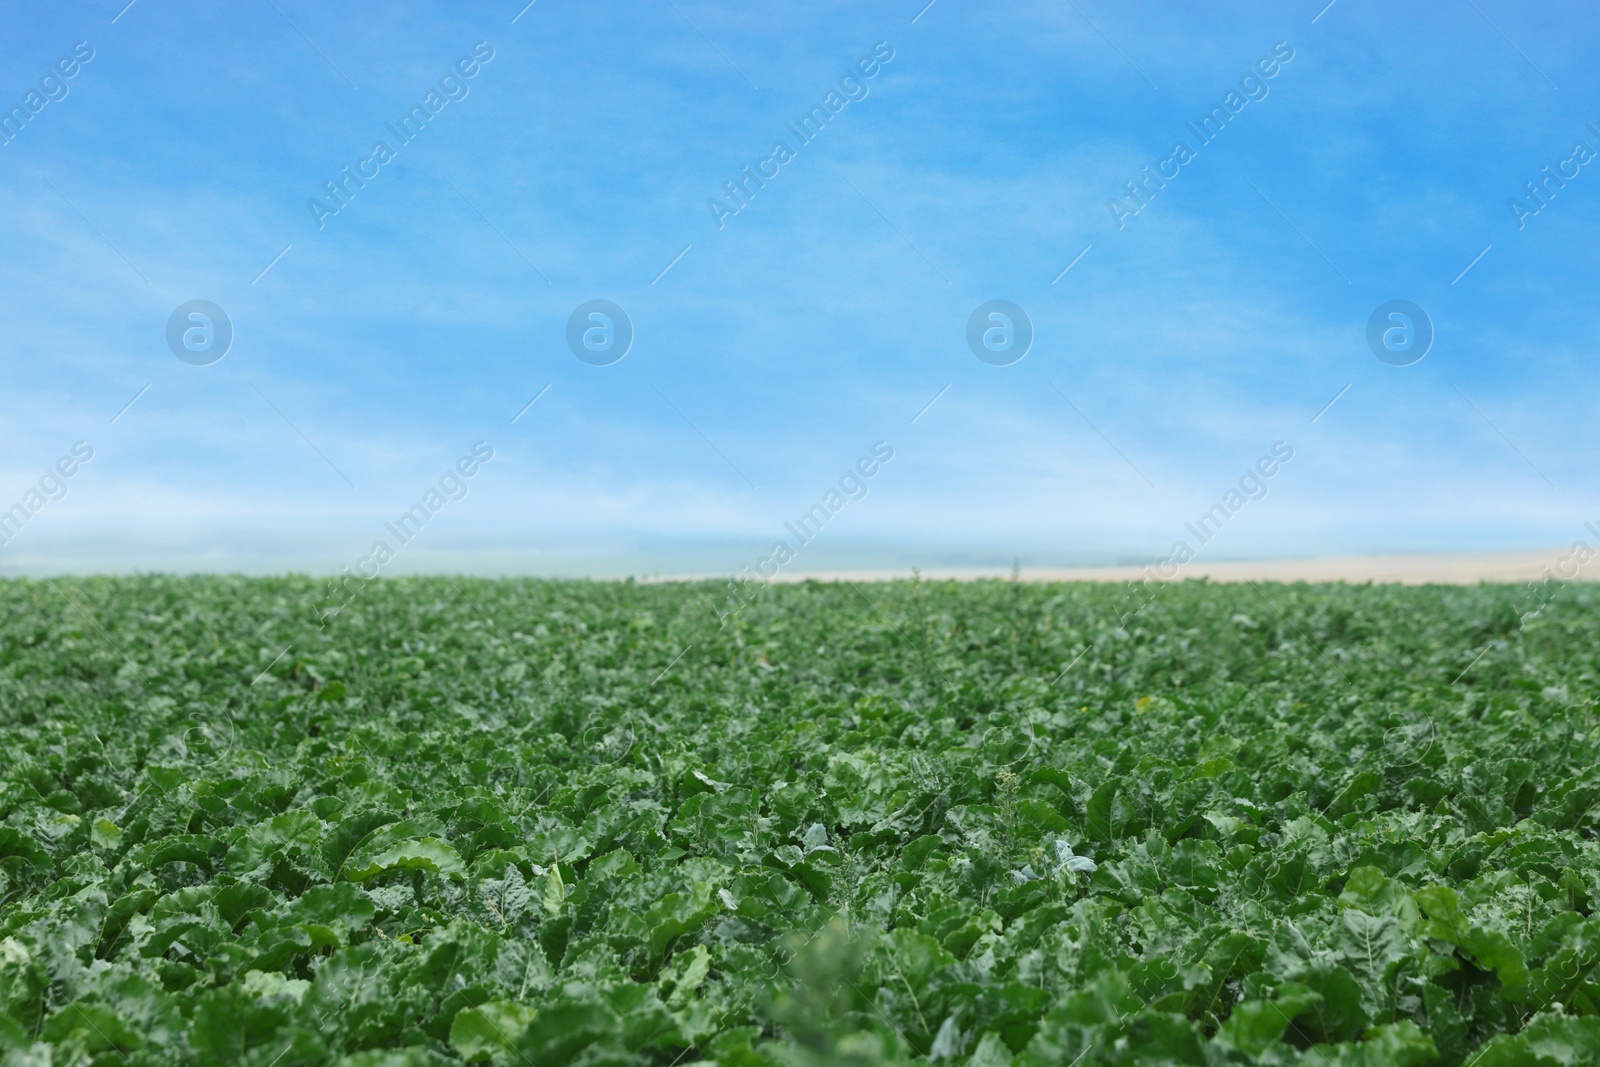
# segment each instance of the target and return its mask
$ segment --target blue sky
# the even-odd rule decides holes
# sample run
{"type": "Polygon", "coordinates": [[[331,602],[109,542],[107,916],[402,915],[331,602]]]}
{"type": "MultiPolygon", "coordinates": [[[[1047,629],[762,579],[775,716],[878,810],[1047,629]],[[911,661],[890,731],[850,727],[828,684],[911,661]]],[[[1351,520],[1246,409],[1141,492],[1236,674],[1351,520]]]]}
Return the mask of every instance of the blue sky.
{"type": "Polygon", "coordinates": [[[1213,559],[1570,544],[1600,512],[1594,453],[1598,166],[1572,161],[1577,141],[1600,152],[1595,15],[1502,2],[1171,5],[1076,2],[731,5],[690,0],[607,3],[333,5],[257,0],[228,5],[116,0],[34,7],[11,17],[0,51],[0,107],[48,99],[1,150],[0,510],[21,502],[31,515],[0,552],[0,573],[168,569],[333,571],[353,563],[477,441],[495,455],[384,569],[534,573],[728,572],[756,561],[879,440],[895,455],[798,555],[792,568],[1063,564],[1158,558],[1278,440],[1295,455],[1200,553],[1213,559]],[[1395,298],[1424,308],[1436,337],[1420,363],[1392,367],[1367,348],[1368,316],[1395,298]],[[567,349],[568,315],[597,298],[624,308],[635,338],[621,362],[593,367],[567,349]],[[1025,309],[1033,347],[1010,367],[980,362],[964,339],[972,310],[997,298],[1025,309]],[[235,331],[225,358],[195,367],[168,350],[167,318],[191,299],[220,305],[235,331]],[[722,226],[707,203],[781,142],[793,156],[722,226]],[[889,55],[808,144],[789,129],[877,49],[889,55]],[[393,153],[335,215],[307,206],[382,141],[393,153]],[[1123,184],[1170,159],[1179,140],[1194,153],[1136,214],[1123,184]],[[81,439],[95,454],[35,510],[28,492],[81,439]],[[1189,128],[1250,76],[1250,98],[1206,145],[1189,128]],[[432,91],[453,95],[408,144],[387,128],[432,91]],[[1571,175],[1520,221],[1508,202],[1565,165],[1571,175]],[[82,41],[94,52],[68,79],[44,79],[82,41]]]}

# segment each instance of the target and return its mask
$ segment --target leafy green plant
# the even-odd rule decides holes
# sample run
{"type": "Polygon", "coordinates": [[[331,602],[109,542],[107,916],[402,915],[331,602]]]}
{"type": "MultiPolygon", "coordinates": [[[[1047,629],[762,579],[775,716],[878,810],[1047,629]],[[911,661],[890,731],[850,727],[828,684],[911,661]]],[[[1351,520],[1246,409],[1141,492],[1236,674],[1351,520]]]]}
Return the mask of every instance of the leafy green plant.
{"type": "Polygon", "coordinates": [[[1116,585],[927,582],[774,586],[729,613],[718,585],[384,579],[330,617],[311,579],[151,578],[0,582],[0,1062],[22,1064],[699,1064],[1300,1064],[1571,1064],[1600,1062],[1600,734],[1595,713],[1600,596],[1576,583],[1528,617],[1516,589],[1176,584],[1151,597],[1116,585]]]}

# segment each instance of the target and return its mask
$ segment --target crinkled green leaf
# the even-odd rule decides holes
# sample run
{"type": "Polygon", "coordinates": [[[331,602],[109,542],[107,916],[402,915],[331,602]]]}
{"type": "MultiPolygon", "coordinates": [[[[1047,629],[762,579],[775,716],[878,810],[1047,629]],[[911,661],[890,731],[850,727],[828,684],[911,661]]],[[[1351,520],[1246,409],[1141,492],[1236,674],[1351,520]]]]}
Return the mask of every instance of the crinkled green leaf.
{"type": "Polygon", "coordinates": [[[451,1027],[449,1039],[452,1047],[466,1060],[485,1059],[510,1048],[538,1013],[535,1007],[513,1001],[493,1001],[474,1008],[467,1008],[457,1013],[451,1027]]]}

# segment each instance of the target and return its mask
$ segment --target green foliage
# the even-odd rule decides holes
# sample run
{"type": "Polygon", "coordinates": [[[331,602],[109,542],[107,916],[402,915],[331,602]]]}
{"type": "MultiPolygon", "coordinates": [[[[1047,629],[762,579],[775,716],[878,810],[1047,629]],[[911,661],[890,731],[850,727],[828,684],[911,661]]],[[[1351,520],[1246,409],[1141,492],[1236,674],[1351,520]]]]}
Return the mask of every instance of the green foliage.
{"type": "Polygon", "coordinates": [[[724,586],[431,579],[375,582],[329,598],[310,579],[149,578],[0,584],[0,1064],[512,1065],[946,1065],[1029,1067],[1070,1064],[1559,1065],[1600,1063],[1600,722],[1600,591],[1569,585],[1537,615],[1523,615],[1519,589],[1179,585],[1144,601],[1128,586],[989,583],[792,584],[732,602],[724,586]]]}

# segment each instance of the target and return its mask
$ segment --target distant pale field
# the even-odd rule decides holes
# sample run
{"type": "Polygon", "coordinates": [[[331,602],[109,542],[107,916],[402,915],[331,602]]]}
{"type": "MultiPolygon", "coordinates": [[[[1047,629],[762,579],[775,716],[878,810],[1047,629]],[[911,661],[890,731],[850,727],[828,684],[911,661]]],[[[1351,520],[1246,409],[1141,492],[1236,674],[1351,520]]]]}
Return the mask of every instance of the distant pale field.
{"type": "MultiPolygon", "coordinates": [[[[1480,583],[1524,583],[1543,579],[1547,573],[1557,581],[1600,580],[1600,555],[1583,565],[1571,547],[1545,549],[1245,560],[1199,558],[1179,567],[1169,580],[1244,581],[1470,585],[1480,583]]],[[[733,561],[752,561],[741,573],[753,576],[758,556],[746,545],[607,546],[586,551],[446,543],[435,546],[420,545],[381,570],[384,577],[435,574],[617,580],[628,578],[646,583],[728,579],[733,561]]],[[[76,574],[193,573],[280,575],[286,572],[330,576],[341,560],[353,573],[359,566],[360,552],[333,555],[316,549],[284,558],[273,545],[245,541],[210,545],[179,543],[163,547],[36,542],[0,553],[0,577],[53,577],[76,574]]],[[[840,546],[825,555],[823,547],[785,567],[770,580],[786,583],[814,580],[881,581],[912,578],[914,565],[925,579],[1011,578],[1010,552],[963,556],[960,550],[840,546]]],[[[1121,582],[1159,576],[1155,563],[1115,564],[1034,545],[1017,552],[1043,561],[1017,570],[1023,580],[1121,582]]]]}
{"type": "MultiPolygon", "coordinates": [[[[1543,579],[1547,573],[1568,580],[1595,580],[1600,577],[1600,560],[1582,568],[1569,558],[1569,548],[1532,551],[1335,557],[1249,561],[1194,561],[1180,568],[1173,580],[1206,578],[1220,582],[1254,581],[1379,583],[1413,585],[1430,584],[1470,585],[1481,582],[1514,583],[1543,579]]],[[[1144,565],[1070,568],[1020,568],[1018,576],[1029,581],[1129,581],[1147,577],[1144,565]]],[[[779,573],[777,581],[832,580],[878,580],[908,576],[905,571],[824,571],[779,573]]],[[[920,572],[924,578],[966,580],[990,577],[1009,577],[1013,572],[1007,568],[986,569],[930,569],[920,572]]]]}

